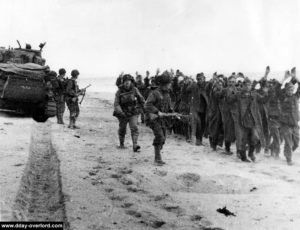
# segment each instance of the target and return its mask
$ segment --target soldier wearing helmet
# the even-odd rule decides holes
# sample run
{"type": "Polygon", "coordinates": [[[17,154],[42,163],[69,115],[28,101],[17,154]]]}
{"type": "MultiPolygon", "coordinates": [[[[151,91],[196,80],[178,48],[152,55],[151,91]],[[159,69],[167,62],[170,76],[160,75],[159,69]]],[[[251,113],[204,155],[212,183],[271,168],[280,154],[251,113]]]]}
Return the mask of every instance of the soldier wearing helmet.
{"type": "Polygon", "coordinates": [[[68,128],[74,129],[79,127],[76,126],[76,121],[79,115],[80,111],[79,109],[78,98],[79,95],[83,95],[85,92],[85,88],[84,90],[80,90],[77,83],[77,79],[79,75],[79,71],[75,69],[71,71],[71,79],[68,80],[66,88],[66,101],[68,108],[70,112],[70,122],[68,128]]]}
{"type": "Polygon", "coordinates": [[[126,73],[122,78],[123,85],[120,85],[115,97],[114,108],[114,116],[118,117],[119,123],[119,134],[120,148],[125,148],[124,143],[126,132],[127,127],[127,123],[129,123],[133,145],[133,151],[137,153],[140,149],[140,146],[137,144],[139,135],[137,123],[138,123],[138,117],[140,112],[139,107],[143,107],[145,101],[143,97],[137,88],[133,85],[134,80],[132,76],[126,73]]]}
{"type": "Polygon", "coordinates": [[[65,109],[65,93],[66,85],[67,81],[65,77],[66,71],[64,68],[60,68],[62,69],[59,69],[59,74],[57,77],[57,89],[55,94],[55,98],[57,109],[57,123],[60,124],[64,124],[63,117],[63,116],[65,109]]]}
{"type": "Polygon", "coordinates": [[[161,157],[161,149],[162,149],[166,139],[166,131],[168,127],[168,120],[164,116],[169,113],[173,111],[171,107],[171,98],[169,92],[171,85],[172,81],[171,77],[166,74],[164,74],[156,77],[156,81],[159,85],[159,87],[151,92],[146,101],[145,106],[145,110],[146,114],[145,116],[146,120],[146,124],[150,126],[153,131],[155,137],[153,143],[155,155],[154,163],[159,166],[161,166],[165,164],[161,157]]]}

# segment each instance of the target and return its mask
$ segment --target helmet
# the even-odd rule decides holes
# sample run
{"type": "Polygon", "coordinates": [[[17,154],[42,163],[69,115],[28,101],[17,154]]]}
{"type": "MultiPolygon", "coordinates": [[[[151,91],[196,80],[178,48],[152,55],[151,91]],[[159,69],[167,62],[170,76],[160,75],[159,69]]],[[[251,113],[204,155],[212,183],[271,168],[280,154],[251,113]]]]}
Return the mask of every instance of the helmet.
{"type": "Polygon", "coordinates": [[[160,85],[164,85],[168,84],[172,82],[172,80],[170,76],[166,74],[161,75],[156,77],[156,82],[160,85]]]}
{"type": "Polygon", "coordinates": [[[64,68],[60,68],[62,69],[59,69],[59,75],[62,75],[66,73],[66,70],[64,68]]]}
{"type": "Polygon", "coordinates": [[[71,71],[71,76],[73,77],[77,77],[79,75],[79,71],[76,69],[71,71]]]}
{"type": "Polygon", "coordinates": [[[47,74],[52,77],[57,77],[57,73],[55,71],[51,71],[47,74]]]}
{"type": "Polygon", "coordinates": [[[127,81],[128,80],[132,81],[133,83],[134,79],[130,74],[126,74],[124,75],[123,76],[123,82],[127,81]]]}

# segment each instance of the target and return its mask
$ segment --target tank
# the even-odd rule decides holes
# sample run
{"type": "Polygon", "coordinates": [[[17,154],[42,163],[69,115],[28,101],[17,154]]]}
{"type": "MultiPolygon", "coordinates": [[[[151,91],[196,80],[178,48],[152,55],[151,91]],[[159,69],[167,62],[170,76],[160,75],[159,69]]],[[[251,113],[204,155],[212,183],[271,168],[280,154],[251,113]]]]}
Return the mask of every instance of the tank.
{"type": "Polygon", "coordinates": [[[45,44],[46,43],[40,44],[40,50],[31,49],[31,45],[26,45],[26,48],[21,48],[19,41],[19,48],[8,48],[0,47],[0,112],[16,114],[23,116],[31,117],[38,122],[45,122],[48,118],[56,115],[56,104],[53,97],[52,84],[53,79],[49,75],[50,68],[44,64],[47,62],[42,57],[42,50],[45,44]]]}

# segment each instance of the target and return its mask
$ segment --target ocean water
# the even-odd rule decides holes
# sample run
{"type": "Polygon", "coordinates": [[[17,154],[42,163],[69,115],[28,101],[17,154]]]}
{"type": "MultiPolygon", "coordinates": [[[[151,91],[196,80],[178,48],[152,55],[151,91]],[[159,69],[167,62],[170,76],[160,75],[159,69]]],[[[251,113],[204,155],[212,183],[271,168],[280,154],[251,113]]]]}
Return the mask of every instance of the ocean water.
{"type": "Polygon", "coordinates": [[[116,80],[116,78],[114,77],[110,77],[94,78],[96,77],[90,78],[83,78],[85,77],[78,79],[79,88],[83,88],[90,84],[91,84],[91,87],[88,88],[87,91],[92,92],[111,93],[115,93],[117,90],[117,88],[115,84],[116,80]]]}

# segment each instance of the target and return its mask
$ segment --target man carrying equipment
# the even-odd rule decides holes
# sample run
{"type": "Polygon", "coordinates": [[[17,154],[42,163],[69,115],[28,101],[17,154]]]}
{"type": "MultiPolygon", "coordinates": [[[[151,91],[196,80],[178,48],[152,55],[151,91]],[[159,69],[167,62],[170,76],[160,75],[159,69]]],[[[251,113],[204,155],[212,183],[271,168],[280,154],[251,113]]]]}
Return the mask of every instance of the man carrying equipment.
{"type": "Polygon", "coordinates": [[[138,116],[140,112],[139,107],[143,108],[145,101],[143,97],[137,88],[133,86],[134,81],[133,77],[129,74],[125,74],[122,79],[123,84],[120,85],[118,90],[115,96],[114,107],[114,113],[113,115],[117,117],[119,121],[119,134],[120,148],[125,148],[124,144],[127,126],[127,123],[129,123],[133,145],[133,151],[137,153],[140,149],[140,146],[138,144],[138,135],[139,135],[137,123],[138,123],[138,116]]]}
{"type": "Polygon", "coordinates": [[[72,70],[71,74],[71,78],[72,79],[68,80],[66,90],[66,101],[68,108],[70,112],[70,122],[68,128],[73,129],[78,128],[80,128],[76,126],[76,119],[78,118],[80,111],[79,109],[78,98],[79,95],[83,95],[85,93],[85,89],[79,90],[77,83],[77,79],[79,74],[79,71],[75,69],[76,70],[72,70]]]}
{"type": "Polygon", "coordinates": [[[151,92],[145,104],[146,120],[146,124],[148,124],[153,131],[155,137],[154,138],[153,144],[155,152],[155,159],[154,161],[156,165],[161,166],[166,163],[162,160],[160,151],[165,143],[166,137],[166,131],[168,127],[168,123],[167,116],[173,111],[171,107],[171,98],[169,92],[171,85],[171,78],[168,74],[164,74],[156,77],[158,81],[156,81],[159,85],[159,87],[151,92]]]}

